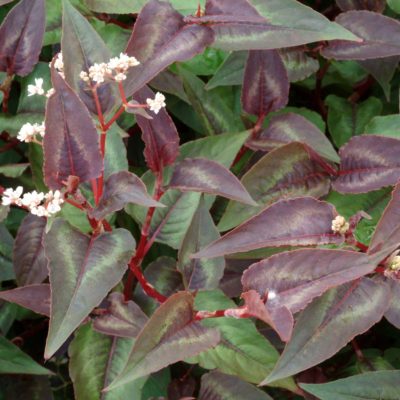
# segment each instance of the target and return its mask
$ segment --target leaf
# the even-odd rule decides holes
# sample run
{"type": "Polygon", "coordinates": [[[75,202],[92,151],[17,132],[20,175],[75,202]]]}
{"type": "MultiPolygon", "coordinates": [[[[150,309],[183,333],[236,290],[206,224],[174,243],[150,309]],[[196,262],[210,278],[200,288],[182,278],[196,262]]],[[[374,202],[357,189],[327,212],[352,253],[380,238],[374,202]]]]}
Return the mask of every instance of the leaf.
{"type": "Polygon", "coordinates": [[[68,351],[70,359],[69,368],[69,373],[73,382],[75,398],[82,400],[116,400],[124,398],[140,398],[145,379],[136,380],[110,393],[102,393],[102,389],[110,383],[123,369],[134,343],[134,339],[125,339],[114,337],[105,336],[93,330],[90,324],[86,324],[77,331],[68,351]]]}
{"type": "Polygon", "coordinates": [[[302,249],[277,254],[250,266],[242,275],[243,291],[256,290],[262,298],[272,292],[274,297],[268,298],[267,305],[271,308],[286,306],[293,314],[305,308],[314,298],[322,295],[325,291],[373,272],[375,265],[370,262],[367,254],[344,250],[312,249],[302,249]]]}
{"type": "Polygon", "coordinates": [[[229,170],[217,162],[203,158],[186,158],[175,166],[171,180],[168,187],[181,190],[182,192],[189,191],[200,192],[222,196],[249,205],[257,205],[240,182],[229,170]]]}
{"type": "Polygon", "coordinates": [[[4,175],[4,176],[12,178],[16,178],[22,175],[29,165],[29,163],[22,163],[18,164],[11,164],[1,165],[0,168],[0,174],[4,175]]]}
{"type": "Polygon", "coordinates": [[[44,375],[52,375],[53,373],[47,369],[46,369],[37,363],[30,357],[15,345],[2,336],[0,336],[0,374],[21,374],[44,375]]]}
{"type": "Polygon", "coordinates": [[[386,0],[336,0],[337,5],[339,6],[342,11],[347,11],[360,9],[361,11],[362,9],[379,12],[384,12],[386,0]]]}
{"type": "Polygon", "coordinates": [[[390,8],[395,12],[398,14],[399,12],[400,14],[400,4],[399,0],[387,0],[387,3],[390,8]]]}
{"type": "Polygon", "coordinates": [[[49,329],[44,358],[49,359],[94,308],[105,298],[107,294],[121,279],[127,268],[127,263],[132,255],[135,243],[130,233],[123,229],[117,229],[110,233],[103,233],[95,237],[89,237],[72,228],[69,224],[57,218],[53,223],[51,229],[45,240],[45,249],[46,255],[49,260],[50,282],[52,290],[51,299],[51,313],[49,329]]]}
{"type": "Polygon", "coordinates": [[[234,227],[260,212],[266,207],[279,200],[285,198],[291,198],[306,195],[318,198],[328,193],[330,185],[330,180],[328,175],[310,156],[306,148],[302,144],[294,142],[278,148],[260,158],[242,177],[241,182],[251,196],[259,205],[252,207],[245,206],[236,202],[230,202],[218,225],[219,231],[225,231],[234,227]],[[265,171],[269,171],[267,177],[265,171]]]}
{"type": "Polygon", "coordinates": [[[140,13],[135,24],[133,32],[126,49],[128,55],[136,57],[141,64],[130,70],[124,86],[127,96],[129,96],[136,92],[168,66],[174,62],[187,60],[200,53],[213,42],[214,36],[212,31],[209,27],[196,25],[185,25],[183,18],[169,3],[156,0],[149,0],[140,13]],[[160,21],[167,21],[168,23],[160,24],[160,21]],[[143,41],[143,37],[152,39],[143,41]]]}
{"type": "Polygon", "coordinates": [[[204,198],[201,198],[198,208],[193,218],[180,247],[177,268],[182,274],[184,284],[186,289],[190,290],[207,289],[214,289],[218,287],[219,282],[222,277],[225,266],[225,261],[223,257],[211,259],[190,259],[190,255],[214,240],[220,237],[205,203],[204,198]]]}
{"type": "Polygon", "coordinates": [[[279,201],[273,204],[255,216],[193,255],[194,258],[210,258],[223,255],[253,250],[264,247],[297,246],[317,245],[333,243],[340,244],[344,239],[332,232],[331,227],[332,221],[337,215],[336,211],[332,205],[315,199],[311,197],[299,197],[292,199],[279,201]]]}
{"type": "Polygon", "coordinates": [[[25,217],[20,226],[14,243],[13,258],[14,269],[17,282],[19,286],[42,283],[48,274],[47,265],[47,261],[44,252],[43,241],[47,223],[46,218],[41,218],[29,213],[25,217]]]}
{"type": "MultiPolygon", "coordinates": [[[[400,329],[400,305],[398,301],[400,294],[400,285],[398,281],[399,280],[390,279],[389,278],[387,282],[390,287],[392,296],[389,306],[384,315],[387,320],[398,329],[400,329]]],[[[0,294],[1,296],[1,291],[0,294]]]]}
{"type": "Polygon", "coordinates": [[[45,124],[46,128],[46,134],[43,140],[44,158],[44,175],[46,185],[51,189],[60,189],[64,186],[63,182],[71,175],[79,177],[80,182],[85,182],[100,176],[103,166],[97,131],[88,111],[85,106],[72,89],[61,77],[52,66],[52,81],[56,92],[49,99],[47,104],[45,124]]]}
{"type": "Polygon", "coordinates": [[[0,27],[0,71],[3,71],[10,75],[16,74],[20,76],[25,76],[30,73],[38,61],[42,46],[45,27],[45,7],[44,0],[22,0],[11,10],[3,21],[0,27]]]}
{"type": "Polygon", "coordinates": [[[137,305],[132,301],[125,302],[123,294],[116,292],[109,294],[108,300],[110,304],[107,309],[107,313],[96,318],[93,323],[93,329],[101,333],[112,336],[122,337],[135,338],[148,320],[147,316],[143,312],[138,305],[137,305]]]}
{"type": "Polygon", "coordinates": [[[137,338],[126,365],[120,375],[108,386],[107,391],[123,385],[133,380],[159,370],[171,364],[188,357],[193,356],[218,344],[220,338],[217,330],[202,327],[199,323],[193,321],[193,296],[187,292],[180,292],[173,295],[156,310],[137,338]]]}
{"type": "Polygon", "coordinates": [[[291,340],[287,345],[273,371],[261,384],[264,385],[298,373],[318,364],[332,356],[357,335],[362,334],[381,319],[386,309],[390,296],[387,285],[366,278],[343,285],[338,288],[329,290],[326,294],[314,301],[300,316],[295,326],[291,340]]]}
{"type": "Polygon", "coordinates": [[[280,55],[288,73],[288,77],[290,82],[296,82],[301,81],[309,77],[319,69],[319,64],[318,60],[308,56],[302,47],[295,48],[281,49],[279,51],[280,55]]]}
{"type": "Polygon", "coordinates": [[[399,44],[400,32],[400,22],[392,18],[376,13],[368,11],[350,11],[342,13],[336,18],[335,22],[339,24],[363,40],[360,42],[341,40],[335,40],[329,43],[320,53],[327,58],[333,58],[339,60],[359,60],[381,58],[400,55],[400,48],[399,44]]]}
{"type": "Polygon", "coordinates": [[[246,64],[244,75],[241,99],[244,111],[250,114],[256,115],[260,117],[266,115],[271,112],[279,110],[287,105],[290,85],[285,67],[277,50],[260,50],[258,51],[250,51],[246,64]]]}
{"type": "Polygon", "coordinates": [[[384,136],[400,139],[400,130],[399,126],[400,120],[400,114],[392,114],[394,115],[377,116],[372,119],[365,128],[365,132],[363,133],[370,134],[384,136]]]}
{"type": "Polygon", "coordinates": [[[373,135],[361,135],[352,138],[347,144],[340,149],[341,164],[337,179],[333,183],[333,189],[342,193],[363,193],[382,188],[383,187],[396,184],[400,176],[400,167],[398,153],[400,150],[400,140],[392,138],[373,135]]]}
{"type": "Polygon", "coordinates": [[[121,171],[128,171],[127,149],[123,141],[123,135],[127,134],[116,124],[113,124],[107,133],[106,138],[106,151],[104,159],[104,177],[107,178],[114,173],[121,171]]]}
{"type": "Polygon", "coordinates": [[[0,291],[0,299],[13,303],[17,304],[23,307],[31,310],[38,314],[42,314],[46,316],[50,316],[50,285],[46,284],[33,284],[9,290],[4,291],[0,291]]]}
{"type": "Polygon", "coordinates": [[[133,173],[126,171],[121,171],[111,175],[105,183],[103,194],[97,207],[90,213],[92,217],[98,220],[102,220],[108,215],[116,211],[122,210],[127,203],[135,203],[147,207],[162,207],[162,204],[152,199],[152,198],[147,192],[147,190],[143,182],[133,173]]]}
{"type": "Polygon", "coordinates": [[[332,145],[320,129],[304,117],[294,113],[290,112],[283,114],[273,116],[267,128],[262,131],[256,138],[251,138],[247,141],[246,145],[254,150],[268,151],[294,141],[305,143],[323,157],[334,162],[339,162],[339,158],[335,150],[332,145]]]}
{"type": "Polygon", "coordinates": [[[400,371],[373,371],[358,375],[353,376],[327,383],[321,384],[299,384],[303,389],[323,400],[335,400],[339,398],[345,400],[361,399],[380,400],[394,400],[398,399],[400,395],[400,391],[398,383],[400,378],[400,371]]]}
{"type": "Polygon", "coordinates": [[[245,382],[233,376],[224,374],[218,371],[213,371],[203,375],[201,379],[201,386],[198,400],[242,400],[244,399],[249,400],[273,400],[268,394],[245,382]]]}
{"type": "MultiPolygon", "coordinates": [[[[157,172],[161,171],[163,167],[173,164],[179,152],[179,136],[175,126],[172,120],[164,108],[156,115],[154,115],[152,120],[147,119],[139,115],[136,115],[137,122],[142,132],[142,137],[146,146],[144,152],[147,164],[153,172],[157,172]]],[[[147,87],[145,87],[135,94],[134,99],[142,104],[145,103],[147,98],[154,98],[154,93],[147,87]]]]}

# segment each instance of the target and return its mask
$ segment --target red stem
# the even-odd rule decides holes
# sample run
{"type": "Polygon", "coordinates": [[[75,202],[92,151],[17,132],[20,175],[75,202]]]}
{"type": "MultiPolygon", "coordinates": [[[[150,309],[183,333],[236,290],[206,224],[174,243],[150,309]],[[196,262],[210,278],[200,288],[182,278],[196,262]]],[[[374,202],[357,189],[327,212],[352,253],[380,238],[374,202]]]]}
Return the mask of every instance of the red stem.
{"type": "Polygon", "coordinates": [[[364,245],[364,244],[357,241],[355,242],[355,246],[361,250],[363,252],[367,252],[369,248],[368,246],[364,245]]]}

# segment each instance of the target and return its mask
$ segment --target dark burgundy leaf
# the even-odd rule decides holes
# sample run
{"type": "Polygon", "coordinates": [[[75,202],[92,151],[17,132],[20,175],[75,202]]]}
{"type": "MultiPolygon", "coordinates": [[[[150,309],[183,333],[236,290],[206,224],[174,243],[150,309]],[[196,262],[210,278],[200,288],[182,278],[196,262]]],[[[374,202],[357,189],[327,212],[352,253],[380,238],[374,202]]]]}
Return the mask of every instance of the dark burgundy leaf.
{"type": "Polygon", "coordinates": [[[277,254],[255,264],[245,271],[242,278],[243,291],[256,290],[263,298],[269,292],[268,306],[272,308],[286,306],[293,314],[303,309],[316,297],[320,296],[326,291],[334,287],[353,280],[372,272],[375,267],[370,261],[366,254],[352,251],[320,249],[301,249],[277,254]]]}
{"type": "Polygon", "coordinates": [[[224,270],[224,274],[222,278],[219,286],[226,296],[231,298],[235,297],[239,297],[242,292],[242,287],[241,278],[244,272],[247,268],[258,260],[256,259],[232,259],[226,258],[226,265],[224,270]]]}
{"type": "Polygon", "coordinates": [[[182,15],[175,10],[169,3],[156,0],[150,0],[142,9],[135,24],[133,32],[126,49],[126,53],[137,58],[141,65],[131,69],[125,82],[125,90],[128,96],[132,95],[140,89],[160,72],[171,64],[177,61],[183,61],[191,58],[202,51],[213,42],[214,38],[213,32],[209,27],[197,25],[185,25],[182,15]]]}
{"type": "Polygon", "coordinates": [[[385,8],[386,4],[386,0],[336,0],[337,5],[341,8],[342,11],[359,10],[368,10],[378,12],[383,12],[385,8]]]}
{"type": "Polygon", "coordinates": [[[10,302],[15,303],[25,308],[27,308],[37,313],[42,314],[46,316],[50,316],[50,284],[34,284],[32,285],[25,286],[10,290],[0,291],[0,299],[10,302]]]}
{"type": "Polygon", "coordinates": [[[24,76],[31,72],[38,61],[41,50],[45,28],[45,0],[21,0],[7,15],[0,27],[0,70],[12,74],[24,76]]]}
{"type": "Polygon", "coordinates": [[[286,106],[288,99],[290,85],[287,72],[280,55],[277,50],[260,50],[258,51],[250,51],[245,68],[241,98],[242,102],[243,108],[247,113],[259,116],[264,116],[271,112],[276,111],[286,106]]]}
{"type": "Polygon", "coordinates": [[[311,197],[300,197],[295,199],[283,200],[275,203],[254,217],[239,226],[197,253],[192,256],[198,258],[208,258],[253,250],[265,247],[298,246],[318,245],[331,243],[340,244],[344,238],[332,232],[331,227],[333,219],[337,216],[337,212],[331,204],[317,200],[311,197]]]}
{"type": "MultiPolygon", "coordinates": [[[[175,126],[172,120],[165,109],[161,109],[157,115],[152,115],[153,119],[149,120],[139,115],[136,116],[137,122],[142,131],[142,138],[146,145],[144,153],[149,168],[154,172],[160,171],[162,167],[173,164],[179,152],[179,136],[175,126]]],[[[133,96],[135,100],[142,104],[145,103],[147,98],[154,98],[154,93],[148,87],[144,87],[133,96]]]]}
{"type": "MultiPolygon", "coordinates": [[[[395,280],[389,279],[387,283],[390,285],[391,291],[392,296],[389,305],[389,307],[385,313],[385,318],[393,325],[400,330],[400,301],[399,303],[400,295],[400,280],[395,280]]],[[[0,294],[1,296],[1,291],[0,294]]]]}
{"type": "Polygon", "coordinates": [[[55,92],[49,99],[47,104],[45,121],[46,129],[46,134],[43,141],[44,155],[44,176],[45,182],[50,189],[59,189],[63,187],[63,182],[67,180],[69,176],[77,176],[82,183],[100,176],[103,168],[103,164],[99,146],[98,134],[95,126],[86,107],[68,84],[62,78],[52,66],[51,76],[55,92]]]}
{"type": "Polygon", "coordinates": [[[257,205],[242,184],[235,175],[222,165],[214,161],[202,158],[187,158],[176,165],[170,182],[168,187],[178,189],[182,191],[189,191],[200,192],[222,196],[234,200],[253,206],[257,205]]]}
{"type": "Polygon", "coordinates": [[[18,285],[22,286],[41,283],[48,276],[47,261],[44,253],[43,240],[47,223],[45,218],[41,218],[29,213],[24,219],[20,226],[14,243],[13,260],[14,269],[18,285]]]}

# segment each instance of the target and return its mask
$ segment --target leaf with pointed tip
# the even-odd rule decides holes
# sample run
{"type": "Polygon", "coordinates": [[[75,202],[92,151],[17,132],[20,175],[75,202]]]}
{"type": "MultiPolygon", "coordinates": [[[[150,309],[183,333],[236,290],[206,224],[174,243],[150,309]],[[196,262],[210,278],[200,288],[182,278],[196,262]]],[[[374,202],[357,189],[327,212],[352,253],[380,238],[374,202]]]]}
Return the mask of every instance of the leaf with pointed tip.
{"type": "Polygon", "coordinates": [[[371,273],[375,267],[366,254],[352,251],[320,249],[300,249],[276,254],[249,267],[244,273],[242,277],[243,290],[256,290],[262,298],[269,292],[273,292],[274,296],[269,299],[267,303],[270,308],[286,306],[293,314],[303,309],[316,297],[320,296],[327,290],[371,273]]]}
{"type": "Polygon", "coordinates": [[[46,284],[35,284],[4,291],[0,291],[0,299],[13,303],[17,304],[23,307],[31,310],[38,314],[42,314],[46,316],[50,316],[50,285],[46,284]]]}
{"type": "Polygon", "coordinates": [[[382,187],[396,184],[400,177],[400,161],[398,155],[400,151],[400,140],[392,138],[373,135],[361,135],[352,138],[347,144],[340,149],[341,164],[337,179],[333,183],[333,189],[342,193],[363,193],[382,188],[382,187]]]}
{"type": "Polygon", "coordinates": [[[22,286],[41,283],[48,276],[47,261],[45,257],[43,245],[43,240],[47,223],[45,218],[41,218],[29,213],[23,220],[20,226],[14,243],[13,260],[14,269],[18,285],[22,286]]]}
{"type": "Polygon", "coordinates": [[[381,58],[400,55],[400,47],[399,43],[400,35],[400,22],[395,19],[376,13],[368,11],[349,11],[339,15],[334,22],[336,22],[362,39],[362,42],[349,41],[345,40],[335,40],[331,42],[322,50],[321,54],[327,58],[332,58],[340,60],[357,60],[381,58]]]}
{"type": "Polygon", "coordinates": [[[20,177],[25,171],[28,167],[30,163],[18,163],[14,164],[10,164],[2,165],[0,167],[0,174],[1,174],[7,177],[14,178],[20,177]]]}
{"type": "Polygon", "coordinates": [[[260,212],[266,207],[283,198],[291,198],[301,196],[312,196],[317,198],[327,194],[330,187],[330,180],[328,174],[310,157],[309,153],[303,144],[294,142],[280,147],[265,155],[246,172],[242,177],[241,182],[251,196],[258,204],[258,206],[248,207],[236,202],[230,202],[218,225],[219,231],[225,231],[234,227],[260,212]],[[265,171],[269,171],[267,177],[265,171]]]}
{"type": "Polygon", "coordinates": [[[45,28],[45,4],[44,0],[22,0],[11,10],[3,21],[0,27],[0,71],[6,72],[10,75],[16,74],[20,76],[26,76],[31,72],[38,61],[41,50],[45,28]]]}
{"type": "Polygon", "coordinates": [[[378,12],[384,12],[386,0],[336,0],[337,5],[339,6],[342,11],[358,10],[368,10],[378,12]]]}
{"type": "Polygon", "coordinates": [[[116,292],[109,294],[108,300],[110,304],[107,310],[107,313],[96,318],[93,323],[93,329],[101,333],[112,336],[135,338],[144,326],[148,319],[139,306],[132,301],[125,302],[123,294],[116,292]]]}
{"type": "Polygon", "coordinates": [[[290,86],[287,73],[279,52],[276,50],[254,50],[249,52],[244,73],[241,101],[244,109],[247,113],[259,116],[264,116],[271,112],[276,111],[284,107],[288,103],[289,89],[290,86]]]}
{"type": "Polygon", "coordinates": [[[317,299],[306,309],[302,313],[296,323],[291,340],[287,345],[273,371],[261,384],[264,385],[286,377],[291,376],[314,366],[331,357],[356,336],[363,333],[380,320],[386,310],[390,297],[390,292],[383,282],[374,281],[368,278],[364,278],[330,290],[321,297],[317,299]]]}
{"type": "Polygon", "coordinates": [[[231,375],[227,375],[215,370],[202,376],[201,381],[201,386],[198,400],[244,400],[242,399],[251,400],[272,400],[272,398],[266,393],[258,389],[252,385],[239,379],[231,375]]]}
{"type": "Polygon", "coordinates": [[[220,196],[241,202],[245,204],[254,206],[256,204],[247,191],[233,173],[217,162],[203,158],[187,158],[175,166],[173,174],[168,187],[186,191],[190,191],[206,193],[220,196]]]}
{"type": "Polygon", "coordinates": [[[80,182],[85,182],[100,176],[103,166],[97,131],[93,121],[86,107],[68,84],[62,78],[52,66],[52,80],[55,92],[48,100],[45,120],[46,134],[43,140],[44,158],[44,166],[43,166],[45,182],[50,189],[61,189],[65,180],[71,175],[79,177],[80,182]]]}
{"type": "MultiPolygon", "coordinates": [[[[391,324],[400,329],[400,305],[399,301],[400,295],[400,284],[398,280],[389,279],[387,283],[388,283],[391,289],[392,297],[388,308],[385,313],[385,317],[391,324]]],[[[1,297],[1,291],[0,294],[1,297]]]]}
{"type": "Polygon", "coordinates": [[[138,378],[159,370],[171,364],[197,354],[217,345],[220,339],[219,333],[216,329],[205,328],[198,323],[193,321],[193,296],[187,292],[179,292],[171,297],[156,310],[137,338],[126,365],[123,371],[111,384],[107,390],[111,390],[138,378]]]}
{"type": "Polygon", "coordinates": [[[126,49],[128,55],[136,57],[141,64],[131,69],[124,84],[125,89],[127,96],[134,94],[159,73],[171,64],[177,61],[185,61],[200,53],[213,42],[214,38],[213,32],[209,27],[197,25],[186,25],[183,20],[183,16],[176,11],[169,3],[156,0],[150,0],[143,8],[140,13],[135,24],[133,32],[126,49]],[[143,40],[143,37],[150,38],[152,40],[143,40]],[[160,21],[165,21],[161,25],[160,21]]]}
{"type": "Polygon", "coordinates": [[[94,308],[105,298],[107,294],[121,279],[127,268],[127,264],[132,254],[135,243],[130,233],[124,229],[117,229],[110,233],[103,233],[95,237],[89,237],[74,229],[65,221],[58,219],[53,222],[50,232],[45,237],[45,252],[49,262],[51,293],[51,313],[49,331],[46,344],[45,355],[46,359],[50,358],[94,308]]]}
{"type": "Polygon", "coordinates": [[[255,216],[193,255],[196,258],[208,258],[253,250],[265,247],[296,246],[302,246],[328,244],[339,244],[343,242],[343,237],[331,231],[332,220],[338,215],[335,208],[328,203],[317,200],[311,197],[300,197],[287,200],[282,200],[273,204],[255,216]]]}

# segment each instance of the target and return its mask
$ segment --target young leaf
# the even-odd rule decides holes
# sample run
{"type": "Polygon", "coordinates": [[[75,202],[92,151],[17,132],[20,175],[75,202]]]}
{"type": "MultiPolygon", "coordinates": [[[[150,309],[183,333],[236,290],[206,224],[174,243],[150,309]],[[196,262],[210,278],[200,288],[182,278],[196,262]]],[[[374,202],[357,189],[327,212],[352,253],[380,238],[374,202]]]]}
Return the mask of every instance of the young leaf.
{"type": "Polygon", "coordinates": [[[61,189],[70,175],[77,176],[82,183],[100,176],[103,166],[97,131],[88,111],[85,106],[69,85],[62,78],[52,66],[52,80],[55,92],[49,99],[47,104],[45,124],[47,133],[43,139],[44,157],[44,176],[46,185],[51,189],[61,189]]]}
{"type": "Polygon", "coordinates": [[[276,111],[286,106],[288,101],[290,82],[289,84],[288,75],[280,55],[277,50],[260,50],[258,51],[250,51],[245,67],[241,99],[243,108],[247,113],[259,116],[264,116],[271,112],[276,111]]]}
{"type": "Polygon", "coordinates": [[[261,384],[269,384],[275,381],[295,374],[316,365],[332,356],[357,335],[363,333],[380,320],[386,310],[390,295],[387,285],[367,278],[343,285],[336,289],[332,289],[312,303],[300,316],[295,326],[291,340],[287,345],[273,371],[261,384]]]}
{"type": "Polygon", "coordinates": [[[340,150],[341,163],[337,178],[333,183],[333,189],[342,193],[363,193],[382,188],[382,187],[396,184],[400,176],[400,163],[398,155],[400,148],[400,140],[392,138],[372,135],[362,135],[354,137],[344,146],[340,150]]]}
{"type": "Polygon", "coordinates": [[[176,165],[171,179],[169,183],[169,187],[184,191],[191,191],[212,194],[222,196],[249,205],[255,206],[256,204],[238,179],[226,168],[217,162],[203,158],[184,158],[186,159],[176,165]]]}
{"type": "Polygon", "coordinates": [[[29,213],[21,223],[14,243],[13,258],[14,269],[17,282],[19,286],[42,283],[48,274],[47,265],[47,261],[45,257],[43,245],[43,239],[45,234],[46,224],[46,218],[41,218],[29,213]]]}
{"type": "Polygon", "coordinates": [[[105,298],[107,294],[121,279],[127,268],[127,264],[132,254],[135,243],[130,233],[123,229],[118,229],[110,233],[103,233],[97,236],[89,237],[72,228],[68,223],[58,219],[53,222],[51,230],[45,239],[45,250],[49,263],[51,294],[51,313],[49,329],[44,358],[49,359],[54,353],[66,340],[92,310],[105,298]]]}
{"type": "Polygon", "coordinates": [[[220,338],[218,330],[203,327],[197,322],[193,322],[193,296],[187,292],[179,292],[171,297],[156,310],[137,338],[124,369],[106,390],[109,391],[138,378],[150,374],[187,357],[193,356],[218,344],[220,338]]]}
{"type": "Polygon", "coordinates": [[[41,50],[45,28],[45,0],[21,0],[8,14],[0,26],[0,70],[8,73],[9,75],[16,74],[20,76],[26,76],[31,72],[38,61],[41,50]]]}
{"type": "Polygon", "coordinates": [[[230,254],[258,249],[263,247],[300,246],[316,245],[333,243],[338,244],[344,240],[340,235],[333,233],[331,227],[332,221],[337,215],[336,211],[332,205],[315,199],[311,197],[300,197],[287,200],[282,200],[273,204],[260,213],[193,255],[194,258],[210,258],[230,254]]]}

